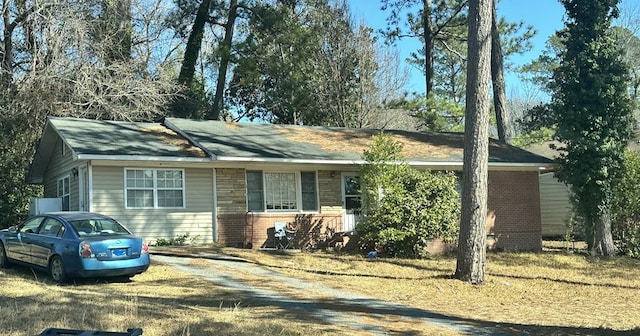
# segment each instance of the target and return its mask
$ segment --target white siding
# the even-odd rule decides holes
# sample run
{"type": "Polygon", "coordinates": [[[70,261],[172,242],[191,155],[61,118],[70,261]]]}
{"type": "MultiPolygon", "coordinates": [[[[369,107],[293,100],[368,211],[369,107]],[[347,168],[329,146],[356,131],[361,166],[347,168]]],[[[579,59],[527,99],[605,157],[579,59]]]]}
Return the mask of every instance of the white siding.
{"type": "Polygon", "coordinates": [[[78,177],[71,174],[71,169],[74,167],[72,159],[72,152],[67,148],[62,156],[62,148],[63,144],[62,140],[58,137],[48,166],[44,178],[44,197],[50,198],[57,197],[57,183],[59,179],[65,176],[69,176],[70,190],[69,210],[79,210],[78,187],[78,177]]]}
{"type": "MultiPolygon", "coordinates": [[[[92,211],[103,213],[113,217],[122,223],[135,234],[152,241],[158,238],[170,239],[188,233],[190,237],[198,236],[197,243],[211,243],[213,239],[213,219],[212,215],[213,203],[213,174],[212,169],[185,169],[185,209],[125,209],[124,194],[124,167],[92,166],[93,181],[92,190],[92,211]]],[[[129,168],[139,168],[133,166],[129,168]]]]}
{"type": "Polygon", "coordinates": [[[569,190],[567,186],[557,180],[552,173],[541,174],[539,179],[540,189],[542,233],[542,237],[563,236],[566,232],[566,225],[570,217],[571,207],[569,196],[569,190]]]}

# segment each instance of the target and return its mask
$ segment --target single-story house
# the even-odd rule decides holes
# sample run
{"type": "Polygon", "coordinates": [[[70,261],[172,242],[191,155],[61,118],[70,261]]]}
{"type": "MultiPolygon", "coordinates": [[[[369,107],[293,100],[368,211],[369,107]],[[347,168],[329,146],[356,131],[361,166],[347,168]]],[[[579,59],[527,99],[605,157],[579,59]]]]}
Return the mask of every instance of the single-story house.
{"type": "MultiPolygon", "coordinates": [[[[169,239],[186,234],[202,243],[217,242],[228,246],[260,248],[275,247],[274,226],[282,222],[297,228],[296,244],[312,247],[340,232],[352,231],[359,217],[360,191],[358,179],[359,165],[363,164],[362,154],[379,130],[245,123],[167,118],[157,123],[95,120],[72,118],[48,118],[30,170],[30,182],[44,185],[44,197],[62,198],[64,209],[106,213],[123,223],[133,232],[150,240],[169,239]]],[[[540,173],[553,167],[550,159],[491,139],[489,153],[488,204],[490,215],[488,230],[497,248],[513,250],[541,250],[541,224],[538,180],[540,173]]],[[[462,171],[463,133],[431,133],[385,130],[387,134],[404,144],[404,156],[411,166],[421,169],[462,171]]]]}

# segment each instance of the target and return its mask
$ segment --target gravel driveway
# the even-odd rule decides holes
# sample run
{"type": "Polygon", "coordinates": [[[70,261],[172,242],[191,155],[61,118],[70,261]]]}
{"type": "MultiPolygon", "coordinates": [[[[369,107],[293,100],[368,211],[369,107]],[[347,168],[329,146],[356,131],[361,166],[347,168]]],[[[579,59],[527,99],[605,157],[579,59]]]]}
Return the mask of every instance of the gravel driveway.
{"type": "Polygon", "coordinates": [[[384,327],[381,317],[392,316],[406,320],[411,323],[424,323],[431,326],[441,328],[463,335],[503,335],[492,328],[475,325],[470,321],[443,315],[404,305],[383,301],[370,297],[329,287],[313,282],[290,278],[277,272],[244,260],[220,255],[200,255],[196,258],[163,254],[153,254],[153,261],[169,265],[183,272],[199,276],[215,284],[251,297],[253,305],[271,305],[294,311],[300,311],[328,324],[345,327],[374,335],[386,335],[390,333],[384,327]],[[287,285],[287,294],[273,290],[252,286],[238,276],[237,271],[278,282],[287,285]],[[341,303],[339,310],[329,309],[305,295],[309,290],[327,297],[338,299],[341,303]],[[196,267],[193,260],[199,260],[196,267]]]}

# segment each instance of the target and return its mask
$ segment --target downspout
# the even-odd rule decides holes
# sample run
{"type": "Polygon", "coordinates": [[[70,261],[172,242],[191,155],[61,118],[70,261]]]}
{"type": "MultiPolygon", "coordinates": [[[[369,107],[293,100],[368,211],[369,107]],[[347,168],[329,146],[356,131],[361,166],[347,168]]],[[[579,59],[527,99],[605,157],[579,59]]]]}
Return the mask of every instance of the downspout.
{"type": "Polygon", "coordinates": [[[212,170],[213,184],[212,182],[213,200],[212,218],[213,230],[213,239],[214,243],[218,243],[218,229],[217,206],[217,177],[216,170],[214,167],[212,170]]]}

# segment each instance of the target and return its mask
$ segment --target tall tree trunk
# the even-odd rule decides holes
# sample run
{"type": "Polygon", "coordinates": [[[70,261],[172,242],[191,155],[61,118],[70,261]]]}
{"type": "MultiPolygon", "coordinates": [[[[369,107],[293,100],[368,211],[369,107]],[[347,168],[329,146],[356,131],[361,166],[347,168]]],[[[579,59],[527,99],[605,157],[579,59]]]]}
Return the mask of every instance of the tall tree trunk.
{"type": "Polygon", "coordinates": [[[612,225],[611,221],[610,210],[608,206],[607,209],[603,210],[595,224],[594,231],[595,229],[594,240],[591,253],[595,255],[610,256],[615,256],[617,252],[613,239],[612,234],[612,225]]]}
{"type": "Polygon", "coordinates": [[[431,19],[432,0],[423,0],[423,5],[424,7],[422,20],[423,22],[423,32],[425,59],[425,82],[426,86],[425,95],[428,98],[430,94],[432,94],[434,83],[434,74],[433,65],[434,61],[433,57],[434,49],[434,40],[433,29],[431,19]]]}
{"type": "Polygon", "coordinates": [[[220,47],[220,63],[218,69],[218,75],[216,89],[211,113],[208,115],[208,119],[214,120],[218,120],[223,106],[223,98],[226,81],[226,75],[231,56],[231,50],[234,31],[235,21],[237,17],[237,11],[238,7],[237,0],[231,0],[229,10],[227,21],[225,25],[225,33],[223,41],[220,47]]]}
{"type": "Polygon", "coordinates": [[[10,5],[8,0],[4,0],[2,5],[3,27],[4,36],[2,42],[2,48],[0,51],[1,60],[0,69],[0,84],[3,89],[9,88],[9,86],[13,80],[13,31],[16,25],[11,23],[10,11],[9,6],[10,5]]]}
{"type": "Polygon", "coordinates": [[[493,88],[493,96],[498,136],[499,140],[507,143],[511,143],[510,118],[506,106],[506,93],[504,73],[503,55],[497,21],[496,0],[493,0],[492,9],[491,42],[491,73],[493,88]]]}
{"type": "Polygon", "coordinates": [[[210,4],[211,4],[211,0],[203,0],[200,4],[186,45],[184,57],[181,67],[178,79],[179,83],[186,86],[190,86],[194,77],[196,64],[200,53],[204,32],[205,25],[208,20],[210,4]]]}
{"type": "Polygon", "coordinates": [[[489,90],[491,46],[491,34],[492,0],[469,0],[468,30],[468,55],[464,146],[461,224],[458,247],[457,263],[455,277],[461,280],[475,284],[484,283],[486,252],[487,192],[488,166],[488,150],[490,101],[489,90]]]}

